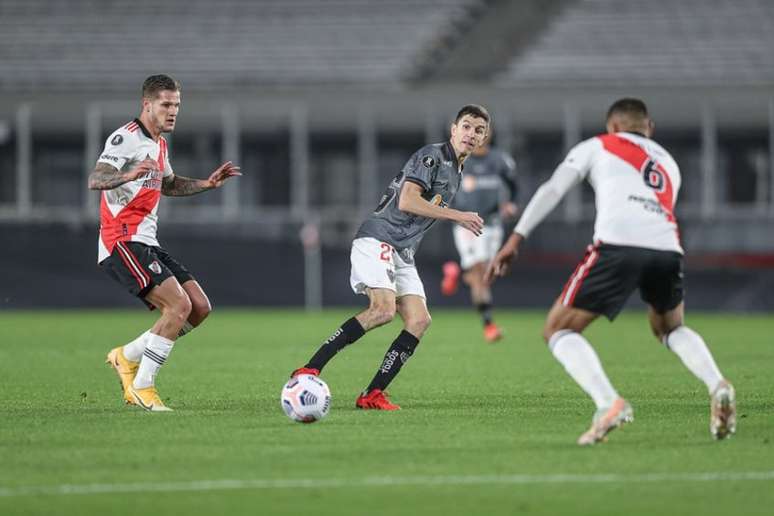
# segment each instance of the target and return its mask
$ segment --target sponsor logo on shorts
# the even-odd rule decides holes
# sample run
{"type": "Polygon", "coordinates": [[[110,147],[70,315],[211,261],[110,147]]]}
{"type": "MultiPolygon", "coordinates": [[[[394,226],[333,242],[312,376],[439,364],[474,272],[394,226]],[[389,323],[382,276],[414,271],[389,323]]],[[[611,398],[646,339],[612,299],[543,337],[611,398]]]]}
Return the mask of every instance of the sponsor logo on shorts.
{"type": "Polygon", "coordinates": [[[111,140],[111,145],[116,146],[120,145],[123,141],[123,137],[119,134],[116,134],[111,140]]]}
{"type": "Polygon", "coordinates": [[[154,260],[149,266],[149,268],[153,273],[157,274],[161,274],[162,270],[161,266],[158,261],[154,260]]]}
{"type": "Polygon", "coordinates": [[[392,269],[388,269],[386,272],[387,275],[390,282],[393,283],[395,282],[395,273],[392,269]]]}

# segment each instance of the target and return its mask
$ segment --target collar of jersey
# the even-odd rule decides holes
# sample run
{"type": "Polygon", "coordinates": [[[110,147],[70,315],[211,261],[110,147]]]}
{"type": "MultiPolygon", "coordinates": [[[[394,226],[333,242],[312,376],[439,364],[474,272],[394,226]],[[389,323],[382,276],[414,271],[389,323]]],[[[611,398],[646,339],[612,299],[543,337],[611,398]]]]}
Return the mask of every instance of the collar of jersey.
{"type": "Polygon", "coordinates": [[[147,138],[152,139],[153,139],[151,135],[144,125],[143,124],[138,118],[134,118],[134,122],[137,123],[142,132],[147,138]]]}
{"type": "Polygon", "coordinates": [[[640,132],[634,131],[621,131],[619,132],[633,134],[644,138],[648,138],[646,135],[640,132]]]}
{"type": "Polygon", "coordinates": [[[450,141],[447,141],[442,148],[443,153],[454,163],[455,167],[458,171],[462,169],[460,166],[457,159],[456,154],[450,141]]]}

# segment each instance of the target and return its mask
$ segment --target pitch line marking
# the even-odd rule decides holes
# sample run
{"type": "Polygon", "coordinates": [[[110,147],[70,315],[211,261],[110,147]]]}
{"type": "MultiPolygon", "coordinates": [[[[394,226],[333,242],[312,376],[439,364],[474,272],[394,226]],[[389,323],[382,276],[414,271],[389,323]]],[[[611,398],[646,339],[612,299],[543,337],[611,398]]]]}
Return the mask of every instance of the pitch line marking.
{"type": "Polygon", "coordinates": [[[666,473],[655,473],[628,475],[618,474],[595,474],[589,475],[567,474],[532,475],[525,474],[503,475],[483,475],[379,477],[325,479],[232,479],[152,483],[90,484],[70,484],[38,486],[0,487],[0,497],[13,497],[39,495],[78,495],[159,492],[193,492],[223,490],[302,489],[321,489],[384,486],[443,486],[466,485],[510,485],[608,483],[712,482],[725,481],[774,481],[774,470],[770,471],[742,472],[666,473]]]}

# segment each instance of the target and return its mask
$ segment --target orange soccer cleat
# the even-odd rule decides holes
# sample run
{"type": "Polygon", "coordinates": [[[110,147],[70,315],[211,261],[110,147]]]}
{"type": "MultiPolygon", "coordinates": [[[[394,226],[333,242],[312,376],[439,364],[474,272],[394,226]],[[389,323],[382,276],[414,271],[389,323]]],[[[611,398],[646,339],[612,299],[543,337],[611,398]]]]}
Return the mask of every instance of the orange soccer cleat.
{"type": "Polygon", "coordinates": [[[461,271],[460,267],[455,261],[449,261],[443,264],[443,274],[444,274],[441,285],[441,293],[446,296],[451,296],[455,294],[457,290],[461,271]]]}
{"type": "Polygon", "coordinates": [[[319,376],[320,372],[318,369],[302,367],[295,370],[291,373],[290,378],[293,378],[299,375],[306,375],[319,376]]]}
{"type": "Polygon", "coordinates": [[[503,336],[501,329],[494,323],[490,322],[484,326],[484,335],[485,339],[489,342],[495,342],[501,339],[503,336]]]}
{"type": "Polygon", "coordinates": [[[373,389],[366,394],[361,394],[356,401],[356,408],[392,411],[401,409],[399,405],[391,403],[388,398],[386,393],[379,389],[373,389]]]}

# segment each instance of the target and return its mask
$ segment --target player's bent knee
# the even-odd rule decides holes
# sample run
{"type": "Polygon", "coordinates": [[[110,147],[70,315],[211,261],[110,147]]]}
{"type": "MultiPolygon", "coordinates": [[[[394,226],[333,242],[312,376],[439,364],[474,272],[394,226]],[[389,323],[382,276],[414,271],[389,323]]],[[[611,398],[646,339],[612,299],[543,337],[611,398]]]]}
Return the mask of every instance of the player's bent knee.
{"type": "Polygon", "coordinates": [[[414,317],[409,319],[405,321],[406,330],[418,337],[420,337],[425,333],[432,323],[432,319],[430,315],[426,314],[427,315],[414,317]]]}
{"type": "Polygon", "coordinates": [[[196,303],[192,304],[192,306],[188,321],[195,327],[201,324],[208,316],[212,312],[212,307],[208,300],[204,302],[196,303]]]}
{"type": "Polygon", "coordinates": [[[370,318],[374,325],[379,326],[387,324],[393,320],[396,314],[396,310],[394,306],[392,307],[382,305],[373,306],[369,311],[370,318]]]}
{"type": "Polygon", "coordinates": [[[182,326],[188,319],[192,311],[192,304],[190,298],[186,295],[178,297],[170,306],[167,314],[174,319],[176,323],[178,323],[182,326]]]}

